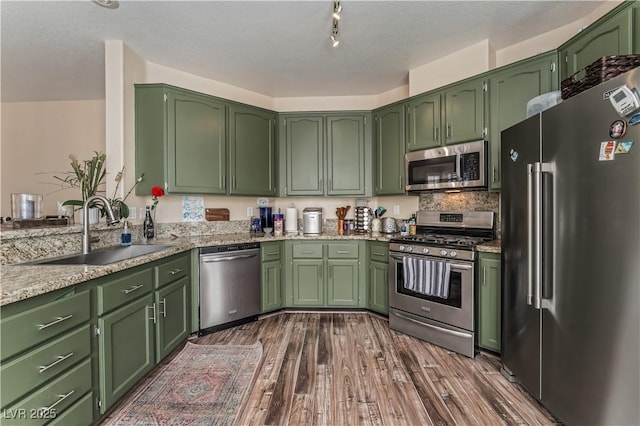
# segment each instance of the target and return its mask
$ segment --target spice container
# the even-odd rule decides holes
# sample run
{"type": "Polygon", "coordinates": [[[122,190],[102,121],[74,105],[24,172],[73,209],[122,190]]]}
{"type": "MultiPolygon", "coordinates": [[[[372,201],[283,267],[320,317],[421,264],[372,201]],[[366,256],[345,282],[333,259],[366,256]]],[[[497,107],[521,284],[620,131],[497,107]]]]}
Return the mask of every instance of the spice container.
{"type": "Polygon", "coordinates": [[[274,236],[282,236],[283,234],[284,222],[284,215],[280,213],[278,213],[273,215],[274,232],[274,236]]]}

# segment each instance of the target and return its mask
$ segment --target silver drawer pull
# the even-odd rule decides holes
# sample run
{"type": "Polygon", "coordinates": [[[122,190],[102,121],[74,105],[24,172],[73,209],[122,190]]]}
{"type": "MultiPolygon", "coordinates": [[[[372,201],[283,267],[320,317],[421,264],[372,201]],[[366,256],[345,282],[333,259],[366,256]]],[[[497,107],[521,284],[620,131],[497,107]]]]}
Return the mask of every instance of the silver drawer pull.
{"type": "Polygon", "coordinates": [[[151,306],[147,306],[149,309],[153,311],[152,317],[148,319],[151,320],[152,320],[155,325],[157,321],[156,314],[156,306],[154,302],[151,306]]]}
{"type": "Polygon", "coordinates": [[[124,294],[128,294],[137,290],[143,287],[145,285],[141,284],[139,285],[135,285],[127,289],[122,290],[122,291],[124,294]]]}
{"type": "Polygon", "coordinates": [[[76,391],[72,390],[67,393],[68,394],[59,395],[59,399],[58,400],[48,407],[41,407],[39,412],[47,413],[55,408],[55,407],[66,399],[70,396],[76,391]]]}
{"type": "Polygon", "coordinates": [[[160,313],[166,318],[167,314],[166,313],[166,298],[163,298],[162,301],[158,302],[161,304],[161,309],[160,313]]]}
{"type": "Polygon", "coordinates": [[[39,373],[42,373],[60,363],[68,359],[74,355],[74,353],[72,352],[68,354],[63,356],[62,355],[57,357],[57,360],[48,365],[39,367],[39,373]]]}
{"type": "Polygon", "coordinates": [[[309,254],[313,254],[315,252],[312,250],[302,250],[301,253],[309,254]]]}
{"type": "Polygon", "coordinates": [[[347,250],[337,250],[336,253],[339,254],[348,254],[351,252],[347,250]]]}
{"type": "Polygon", "coordinates": [[[174,275],[183,271],[181,270],[183,269],[177,268],[175,269],[174,269],[170,271],[169,270],[169,274],[174,275]]]}
{"type": "Polygon", "coordinates": [[[39,324],[38,326],[38,330],[43,330],[47,328],[60,323],[69,319],[73,317],[73,316],[74,315],[70,314],[64,317],[58,317],[53,321],[49,323],[45,324],[39,324]]]}

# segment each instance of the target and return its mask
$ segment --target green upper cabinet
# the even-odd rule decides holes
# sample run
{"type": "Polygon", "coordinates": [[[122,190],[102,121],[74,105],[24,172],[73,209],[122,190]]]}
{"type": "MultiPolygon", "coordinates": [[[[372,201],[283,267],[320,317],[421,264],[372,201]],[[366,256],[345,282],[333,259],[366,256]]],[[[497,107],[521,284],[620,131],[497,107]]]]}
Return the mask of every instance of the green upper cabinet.
{"type": "Polygon", "coordinates": [[[286,180],[285,195],[324,195],[324,175],[323,170],[324,158],[323,154],[324,140],[324,133],[323,118],[319,116],[288,116],[284,121],[286,140],[286,180]]]}
{"type": "Polygon", "coordinates": [[[640,52],[640,24],[634,27],[634,23],[639,24],[640,2],[629,1],[622,4],[581,32],[559,48],[561,63],[561,79],[564,79],[604,56],[632,54],[640,52]]]}
{"type": "Polygon", "coordinates": [[[255,108],[241,105],[230,105],[228,110],[229,118],[229,175],[230,179],[228,193],[236,195],[250,195],[275,196],[277,192],[276,175],[277,163],[275,132],[276,114],[255,108]]]}
{"type": "Polygon", "coordinates": [[[288,196],[301,195],[305,196],[322,195],[340,196],[353,195],[371,195],[371,189],[371,132],[367,124],[367,118],[370,113],[332,114],[309,113],[297,115],[284,115],[281,121],[283,128],[281,133],[281,153],[286,159],[280,168],[283,184],[282,195],[288,196]]]}
{"type": "Polygon", "coordinates": [[[484,118],[484,95],[486,88],[485,77],[481,76],[454,84],[446,88],[416,96],[408,102],[408,136],[407,149],[411,151],[483,139],[485,133],[484,118]]]}
{"type": "Polygon", "coordinates": [[[409,102],[407,107],[409,120],[408,119],[409,136],[408,134],[407,150],[412,151],[440,146],[442,142],[441,124],[442,120],[441,100],[443,96],[441,92],[423,94],[416,97],[409,102]]]}
{"type": "Polygon", "coordinates": [[[226,108],[225,104],[205,95],[163,85],[137,85],[135,98],[136,126],[136,176],[144,174],[144,178],[136,187],[136,193],[140,195],[149,195],[152,186],[163,186],[168,193],[188,193],[221,194],[225,193],[226,160],[226,108]]]}
{"type": "Polygon", "coordinates": [[[484,77],[480,77],[465,81],[454,85],[446,89],[444,96],[445,107],[444,126],[444,144],[447,145],[470,141],[483,139],[485,135],[484,118],[484,95],[486,88],[486,82],[484,77]]]}
{"type": "Polygon", "coordinates": [[[326,116],[327,155],[326,170],[327,181],[326,194],[335,196],[346,195],[364,195],[366,185],[365,178],[365,123],[366,119],[364,115],[326,116]]]}
{"type": "Polygon", "coordinates": [[[405,193],[404,183],[405,127],[405,104],[396,104],[379,109],[374,112],[375,134],[375,152],[374,159],[375,195],[401,195],[405,193]]]}
{"type": "Polygon", "coordinates": [[[501,185],[500,160],[501,142],[501,132],[507,128],[525,119],[527,102],[534,97],[558,88],[557,55],[555,51],[499,69],[488,74],[489,88],[488,93],[489,117],[490,122],[488,139],[490,144],[489,167],[489,181],[490,189],[498,190],[501,185]]]}

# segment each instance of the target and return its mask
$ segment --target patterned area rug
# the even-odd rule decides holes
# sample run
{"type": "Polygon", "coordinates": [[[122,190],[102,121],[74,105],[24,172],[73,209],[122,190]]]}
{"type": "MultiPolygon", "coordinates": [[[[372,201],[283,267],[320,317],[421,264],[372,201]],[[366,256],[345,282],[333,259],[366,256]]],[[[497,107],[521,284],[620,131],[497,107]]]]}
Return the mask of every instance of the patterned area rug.
{"type": "Polygon", "coordinates": [[[262,345],[258,343],[246,346],[224,345],[199,345],[187,342],[185,347],[172,360],[144,382],[103,424],[111,426],[152,425],[232,425],[243,408],[251,384],[262,355],[262,345]]]}

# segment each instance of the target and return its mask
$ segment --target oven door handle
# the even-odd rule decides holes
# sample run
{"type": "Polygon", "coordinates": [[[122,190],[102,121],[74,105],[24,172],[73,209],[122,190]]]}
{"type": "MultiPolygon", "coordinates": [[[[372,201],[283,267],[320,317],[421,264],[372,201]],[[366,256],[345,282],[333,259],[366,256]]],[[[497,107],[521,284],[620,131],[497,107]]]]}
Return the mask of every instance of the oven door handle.
{"type": "Polygon", "coordinates": [[[460,337],[467,338],[473,337],[469,334],[456,331],[445,328],[439,327],[428,323],[422,322],[402,314],[393,311],[391,313],[398,317],[426,327],[434,329],[440,332],[442,332],[460,337]]]}
{"type": "MultiPolygon", "coordinates": [[[[456,269],[459,270],[472,270],[474,265],[461,263],[456,263],[449,261],[452,270],[456,269]]],[[[402,262],[403,258],[403,256],[400,257],[389,254],[390,258],[397,261],[402,262]]],[[[444,259],[441,261],[445,262],[449,260],[448,259],[444,259]]]]}

